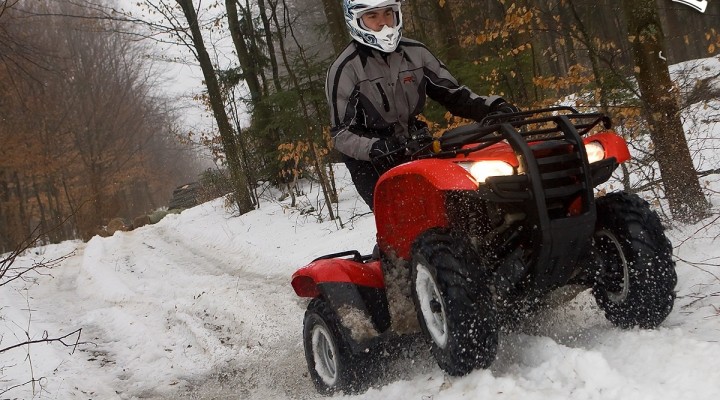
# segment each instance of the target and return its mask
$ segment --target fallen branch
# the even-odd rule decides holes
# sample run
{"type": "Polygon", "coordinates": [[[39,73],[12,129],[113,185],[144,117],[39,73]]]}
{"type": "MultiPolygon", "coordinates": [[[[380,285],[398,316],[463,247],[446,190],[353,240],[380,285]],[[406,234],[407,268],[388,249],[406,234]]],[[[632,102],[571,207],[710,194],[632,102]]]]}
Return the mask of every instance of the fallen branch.
{"type": "Polygon", "coordinates": [[[0,390],[0,395],[2,395],[9,392],[14,389],[30,384],[38,383],[45,378],[41,378],[39,379],[33,379],[26,382],[9,387],[1,391],[0,390]]]}
{"type": "Polygon", "coordinates": [[[696,262],[692,262],[676,256],[677,260],[681,261],[689,265],[690,266],[700,270],[710,275],[715,278],[719,283],[720,281],[720,277],[712,272],[700,267],[700,265],[709,266],[716,266],[714,267],[720,266],[720,265],[716,264],[704,263],[696,262]]]}
{"type": "Polygon", "coordinates": [[[42,339],[33,340],[29,340],[9,346],[4,348],[0,348],[0,354],[10,350],[28,345],[39,343],[51,343],[56,342],[60,343],[64,346],[73,348],[71,354],[73,354],[77,347],[82,344],[88,344],[85,342],[79,342],[80,339],[82,328],[76,330],[63,336],[55,338],[49,338],[46,330],[44,333],[42,339]],[[66,339],[74,335],[78,335],[75,339],[74,343],[66,343],[65,339],[66,339]]]}

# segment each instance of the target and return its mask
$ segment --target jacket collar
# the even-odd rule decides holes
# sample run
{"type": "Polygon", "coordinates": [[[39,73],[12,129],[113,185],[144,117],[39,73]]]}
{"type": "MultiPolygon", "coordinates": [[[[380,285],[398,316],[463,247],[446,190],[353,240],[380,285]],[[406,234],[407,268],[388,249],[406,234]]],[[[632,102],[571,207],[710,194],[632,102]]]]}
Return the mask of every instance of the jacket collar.
{"type": "MultiPolygon", "coordinates": [[[[392,53],[386,53],[371,47],[363,44],[356,41],[353,41],[355,45],[362,64],[364,67],[367,63],[368,58],[380,58],[387,59],[392,53]]],[[[402,39],[393,53],[405,54],[404,53],[402,39]]]]}

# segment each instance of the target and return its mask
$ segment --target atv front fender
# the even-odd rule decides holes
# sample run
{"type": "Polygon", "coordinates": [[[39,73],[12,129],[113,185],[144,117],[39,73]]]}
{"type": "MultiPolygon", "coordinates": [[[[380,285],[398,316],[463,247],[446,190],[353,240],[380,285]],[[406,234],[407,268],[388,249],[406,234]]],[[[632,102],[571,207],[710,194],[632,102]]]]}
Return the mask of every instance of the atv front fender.
{"type": "Polygon", "coordinates": [[[391,254],[409,261],[411,246],[417,236],[431,228],[446,228],[449,224],[445,204],[445,191],[476,191],[479,185],[465,169],[451,161],[440,159],[426,159],[407,163],[394,168],[382,175],[376,186],[374,196],[374,212],[376,221],[378,245],[385,254],[391,254]]]}
{"type": "Polygon", "coordinates": [[[617,160],[618,163],[623,163],[631,158],[626,141],[616,133],[613,131],[606,131],[589,136],[583,138],[583,142],[586,144],[595,141],[600,143],[605,150],[605,158],[607,159],[613,157],[617,160]]]}

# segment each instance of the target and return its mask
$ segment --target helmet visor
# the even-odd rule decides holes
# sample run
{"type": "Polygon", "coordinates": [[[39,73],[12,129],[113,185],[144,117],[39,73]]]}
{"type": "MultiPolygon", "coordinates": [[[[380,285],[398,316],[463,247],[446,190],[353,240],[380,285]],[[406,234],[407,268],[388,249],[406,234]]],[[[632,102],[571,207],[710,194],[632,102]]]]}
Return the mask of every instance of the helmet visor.
{"type": "Polygon", "coordinates": [[[391,5],[389,6],[385,6],[368,9],[361,12],[356,15],[357,19],[357,24],[362,28],[369,31],[379,31],[383,26],[396,27],[399,22],[399,15],[400,9],[399,5],[391,5]]]}

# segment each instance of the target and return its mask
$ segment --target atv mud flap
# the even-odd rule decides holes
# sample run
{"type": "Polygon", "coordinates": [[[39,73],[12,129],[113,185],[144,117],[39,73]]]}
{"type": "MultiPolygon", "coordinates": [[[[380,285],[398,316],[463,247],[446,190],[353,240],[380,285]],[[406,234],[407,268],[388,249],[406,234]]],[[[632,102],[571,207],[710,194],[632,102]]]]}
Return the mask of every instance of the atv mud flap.
{"type": "Polygon", "coordinates": [[[322,297],[337,315],[341,323],[346,341],[351,345],[353,352],[362,352],[373,345],[380,335],[388,330],[390,326],[390,318],[386,293],[379,261],[361,262],[345,259],[330,258],[317,260],[293,274],[292,285],[297,295],[303,297],[322,297]]]}

